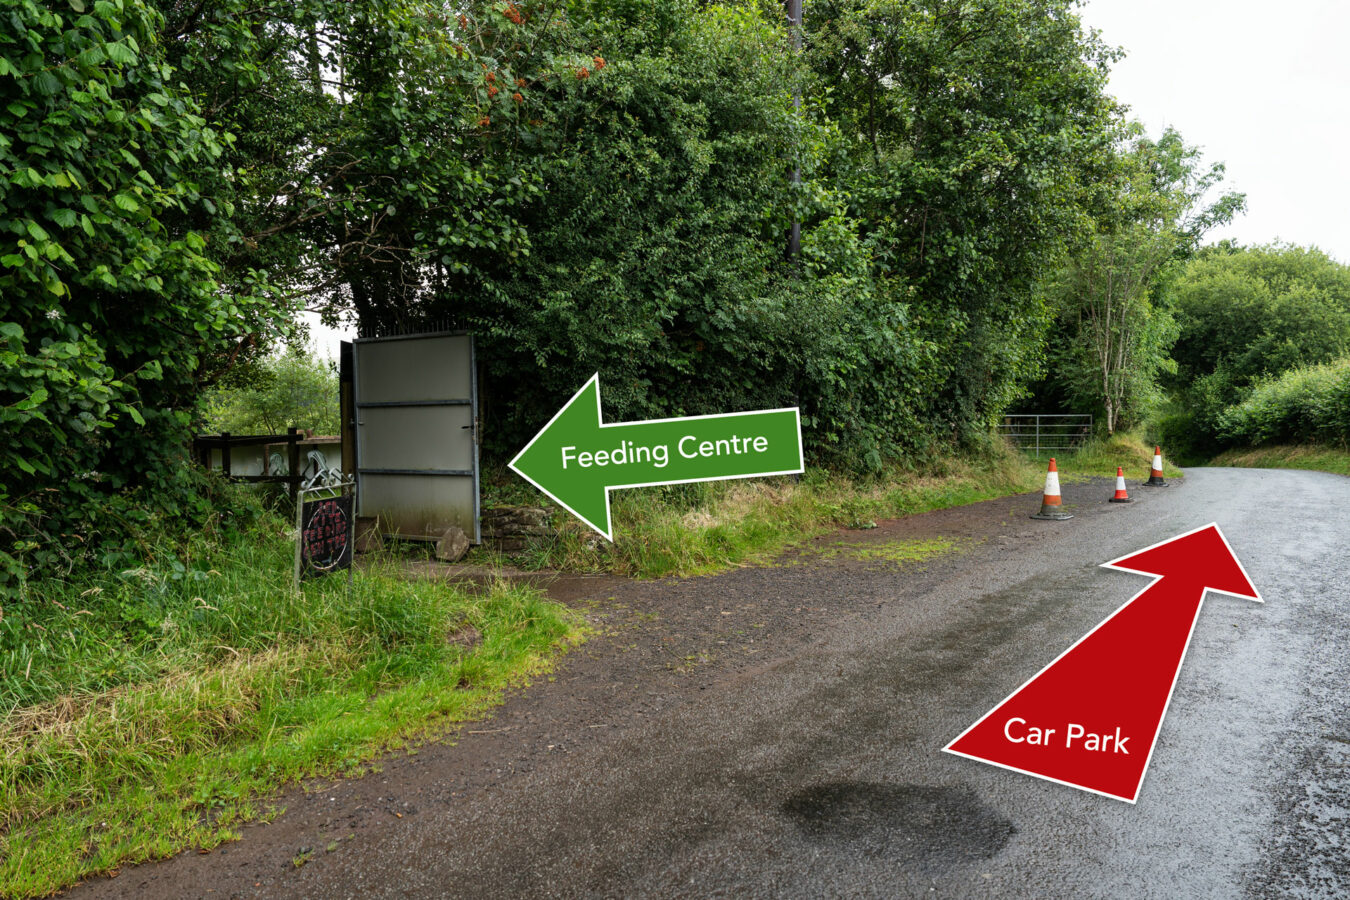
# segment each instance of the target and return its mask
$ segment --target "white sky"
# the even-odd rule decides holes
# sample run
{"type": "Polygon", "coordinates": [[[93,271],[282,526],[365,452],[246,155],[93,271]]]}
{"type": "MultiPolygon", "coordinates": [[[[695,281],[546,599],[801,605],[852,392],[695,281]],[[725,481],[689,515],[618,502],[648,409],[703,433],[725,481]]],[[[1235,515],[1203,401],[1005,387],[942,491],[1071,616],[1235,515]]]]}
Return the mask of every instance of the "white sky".
{"type": "Polygon", "coordinates": [[[317,357],[338,361],[341,343],[344,339],[349,341],[355,338],[356,330],[354,325],[338,329],[329,328],[320,322],[318,313],[304,312],[302,316],[303,321],[310,326],[309,348],[317,357]]]}
{"type": "Polygon", "coordinates": [[[1336,0],[1085,0],[1079,12],[1085,25],[1099,30],[1105,43],[1122,47],[1128,55],[1114,66],[1109,89],[1155,137],[1167,124],[1175,127],[1189,144],[1202,146],[1206,160],[1226,162],[1229,187],[1247,193],[1248,211],[1231,225],[1207,234],[1207,242],[1229,237],[1246,244],[1283,241],[1316,246],[1342,262],[1350,263],[1350,181],[1345,174],[1350,134],[1350,3],[1336,0]]]}
{"type": "MultiPolygon", "coordinates": [[[[1109,89],[1155,137],[1167,124],[1176,128],[1188,143],[1202,147],[1206,160],[1227,163],[1227,188],[1247,193],[1248,211],[1232,224],[1207,235],[1209,241],[1230,237],[1247,244],[1281,241],[1317,246],[1342,262],[1350,263],[1350,180],[1345,173],[1350,142],[1350,3],[1336,0],[1085,0],[1079,12],[1085,25],[1099,30],[1107,44],[1123,47],[1128,55],[1114,66],[1109,89]]],[[[338,342],[355,332],[327,329],[307,314],[318,353],[336,358],[338,342]]]]}

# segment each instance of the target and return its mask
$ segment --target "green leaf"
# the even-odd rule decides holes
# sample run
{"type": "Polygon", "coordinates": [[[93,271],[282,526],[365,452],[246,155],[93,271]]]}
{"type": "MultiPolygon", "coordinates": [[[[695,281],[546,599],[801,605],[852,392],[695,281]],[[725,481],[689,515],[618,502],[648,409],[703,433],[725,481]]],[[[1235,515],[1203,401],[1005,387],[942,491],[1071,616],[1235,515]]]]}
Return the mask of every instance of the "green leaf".
{"type": "Polygon", "coordinates": [[[119,402],[118,406],[127,413],[137,425],[144,426],[146,423],[140,411],[135,407],[131,405],[119,402]]]}
{"type": "Polygon", "coordinates": [[[47,389],[43,388],[38,388],[31,393],[26,399],[22,400],[15,404],[16,408],[24,411],[31,410],[47,400],[49,395],[47,389]]]}
{"type": "Polygon", "coordinates": [[[49,97],[54,95],[60,91],[62,86],[60,80],[54,76],[51,72],[44,69],[36,74],[33,79],[33,85],[38,94],[49,97]]]}
{"type": "Polygon", "coordinates": [[[119,42],[110,42],[104,46],[104,51],[111,60],[117,64],[125,66],[135,64],[137,60],[137,53],[125,43],[119,42]]]}

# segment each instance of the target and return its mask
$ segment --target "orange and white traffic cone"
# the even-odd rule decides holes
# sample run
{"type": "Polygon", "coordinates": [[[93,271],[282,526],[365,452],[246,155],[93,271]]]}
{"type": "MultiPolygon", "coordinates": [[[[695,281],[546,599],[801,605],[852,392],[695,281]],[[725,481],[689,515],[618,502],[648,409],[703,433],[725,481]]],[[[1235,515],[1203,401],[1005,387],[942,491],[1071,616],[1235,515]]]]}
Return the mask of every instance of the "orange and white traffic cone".
{"type": "Polygon", "coordinates": [[[1030,517],[1034,519],[1053,520],[1066,520],[1073,516],[1063,510],[1056,462],[1055,458],[1050,458],[1043,493],[1042,507],[1039,513],[1030,517]]]}
{"type": "Polygon", "coordinates": [[[1164,479],[1162,468],[1162,463],[1160,451],[1160,447],[1155,445],[1155,452],[1149,479],[1144,484],[1147,486],[1166,486],[1167,482],[1164,479]]]}
{"type": "Polygon", "coordinates": [[[1118,466],[1115,493],[1109,502],[1116,503],[1128,503],[1132,501],[1127,492],[1125,480],[1123,473],[1123,467],[1118,466]]]}

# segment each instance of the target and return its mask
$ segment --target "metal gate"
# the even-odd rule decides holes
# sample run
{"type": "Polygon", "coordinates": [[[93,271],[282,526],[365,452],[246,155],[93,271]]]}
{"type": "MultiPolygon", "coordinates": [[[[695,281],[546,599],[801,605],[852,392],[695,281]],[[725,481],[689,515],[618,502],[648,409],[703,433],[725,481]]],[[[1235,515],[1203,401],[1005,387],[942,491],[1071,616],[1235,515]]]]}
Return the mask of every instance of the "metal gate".
{"type": "Polygon", "coordinates": [[[439,539],[449,526],[458,526],[475,544],[480,542],[477,378],[472,335],[463,331],[358,339],[353,342],[352,370],[356,468],[360,517],[378,517],[380,529],[387,535],[430,540],[439,539]]]}
{"type": "Polygon", "coordinates": [[[1093,416],[1088,414],[1016,414],[1004,416],[998,427],[999,433],[1008,439],[1019,449],[1031,451],[1037,456],[1048,453],[1061,453],[1074,448],[1091,437],[1093,430],[1093,416]]]}

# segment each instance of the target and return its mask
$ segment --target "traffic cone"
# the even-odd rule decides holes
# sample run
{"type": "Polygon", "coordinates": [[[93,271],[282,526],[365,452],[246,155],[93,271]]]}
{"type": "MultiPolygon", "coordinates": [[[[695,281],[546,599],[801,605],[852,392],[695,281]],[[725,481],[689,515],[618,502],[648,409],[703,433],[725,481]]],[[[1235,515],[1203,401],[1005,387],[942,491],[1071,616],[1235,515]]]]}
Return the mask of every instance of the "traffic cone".
{"type": "Polygon", "coordinates": [[[1152,464],[1152,467],[1149,479],[1144,484],[1147,486],[1166,486],[1167,482],[1164,479],[1162,468],[1162,463],[1160,451],[1160,447],[1155,445],[1155,453],[1152,464]]]}
{"type": "Polygon", "coordinates": [[[1064,520],[1072,518],[1072,514],[1066,513],[1063,509],[1056,463],[1055,458],[1050,458],[1043,494],[1043,501],[1040,513],[1030,516],[1034,519],[1053,520],[1064,520]]]}
{"type": "Polygon", "coordinates": [[[1118,467],[1115,493],[1109,502],[1116,503],[1128,503],[1132,501],[1127,492],[1123,471],[1123,467],[1118,467]]]}

